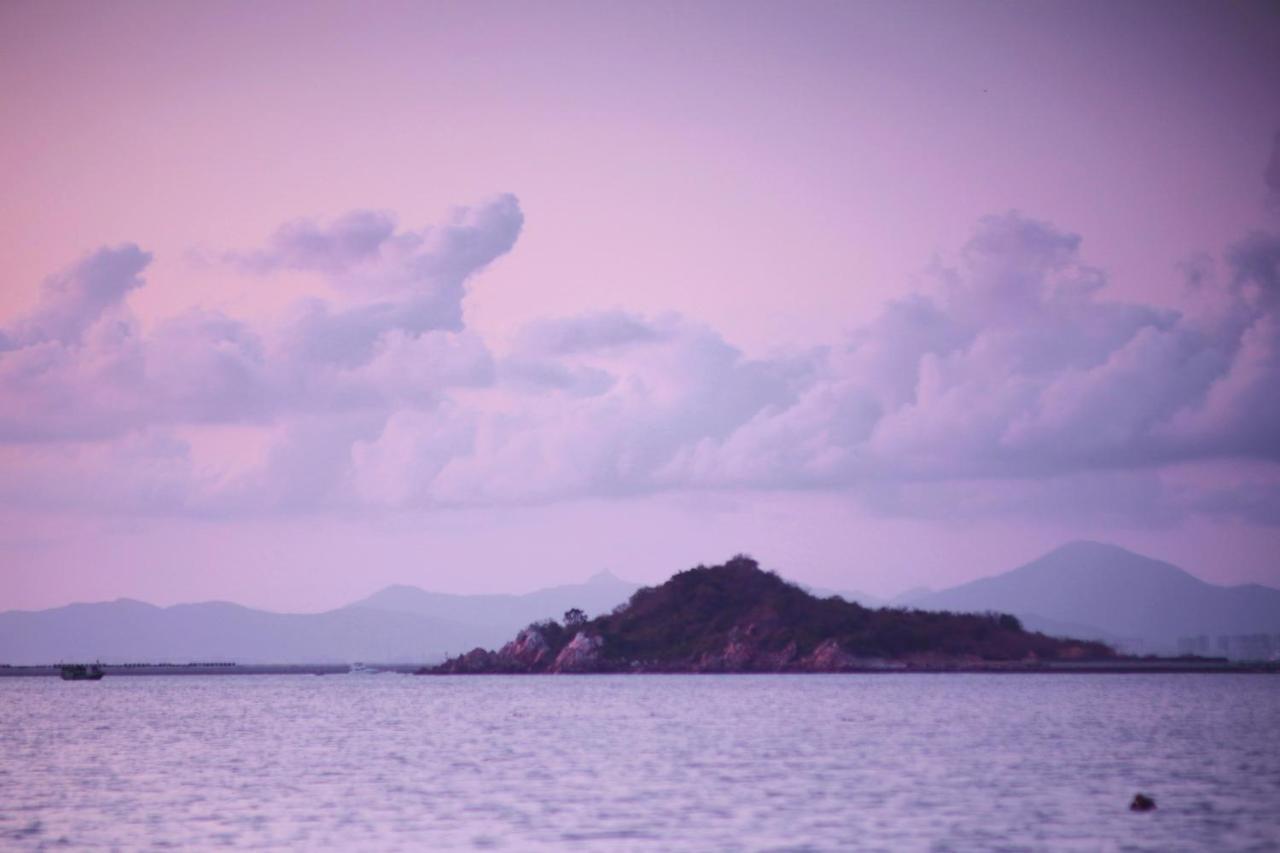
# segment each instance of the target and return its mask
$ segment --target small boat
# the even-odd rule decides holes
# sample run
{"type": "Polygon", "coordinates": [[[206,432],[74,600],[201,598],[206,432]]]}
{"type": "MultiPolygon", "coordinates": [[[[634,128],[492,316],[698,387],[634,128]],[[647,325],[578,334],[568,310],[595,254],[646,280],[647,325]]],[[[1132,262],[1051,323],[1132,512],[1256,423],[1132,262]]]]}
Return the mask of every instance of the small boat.
{"type": "Polygon", "coordinates": [[[99,664],[88,665],[82,664],[68,664],[60,666],[60,675],[63,680],[73,681],[78,680],[86,680],[95,681],[103,678],[104,672],[99,664]]]}

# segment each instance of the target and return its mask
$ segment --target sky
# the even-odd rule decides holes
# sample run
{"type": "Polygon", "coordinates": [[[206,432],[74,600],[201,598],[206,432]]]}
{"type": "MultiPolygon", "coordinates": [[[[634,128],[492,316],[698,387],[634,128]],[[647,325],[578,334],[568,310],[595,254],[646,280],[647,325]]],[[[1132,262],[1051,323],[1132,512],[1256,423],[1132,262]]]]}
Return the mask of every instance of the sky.
{"type": "Polygon", "coordinates": [[[0,15],[0,610],[129,597],[161,604],[218,599],[289,612],[335,608],[393,582],[452,592],[517,592],[581,580],[602,569],[645,584],[744,551],[796,581],[887,596],[920,586],[939,588],[1009,569],[1073,538],[1106,540],[1173,562],[1213,582],[1280,584],[1280,189],[1280,10],[1272,2],[600,3],[73,3],[8,0],[0,15]]]}

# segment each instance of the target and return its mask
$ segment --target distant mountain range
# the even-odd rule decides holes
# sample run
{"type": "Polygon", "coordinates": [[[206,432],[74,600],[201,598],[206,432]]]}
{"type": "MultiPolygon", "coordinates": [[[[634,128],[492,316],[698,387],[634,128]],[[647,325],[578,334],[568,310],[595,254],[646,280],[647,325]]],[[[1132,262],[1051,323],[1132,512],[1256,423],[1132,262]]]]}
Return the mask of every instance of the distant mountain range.
{"type": "Polygon", "coordinates": [[[626,601],[639,587],[603,570],[581,584],[559,586],[522,594],[457,595],[429,592],[417,587],[400,585],[391,586],[355,603],[349,607],[413,614],[435,620],[449,620],[510,634],[510,626],[523,627],[536,620],[561,617],[566,610],[576,607],[591,615],[600,615],[626,601]]]}
{"type": "MultiPolygon", "coordinates": [[[[176,662],[227,660],[243,663],[426,662],[475,648],[496,646],[533,621],[560,617],[575,606],[591,616],[602,615],[630,598],[639,587],[603,571],[585,582],[518,595],[453,595],[394,585],[343,608],[319,614],[278,614],[227,603],[189,604],[163,608],[131,600],[75,605],[40,611],[0,612],[0,663],[31,664],[79,660],[111,662],[176,662]]],[[[886,601],[854,592],[837,593],[868,607],[887,606],[966,612],[997,611],[1016,615],[1027,627],[1053,636],[1103,640],[1123,651],[1167,653],[1177,651],[1179,638],[1206,636],[1208,645],[1195,651],[1219,654],[1218,636],[1262,633],[1280,639],[1280,590],[1254,584],[1228,587],[1207,583],[1170,564],[1139,555],[1113,545],[1075,541],[1011,571],[939,591],[917,590],[886,601]]]]}
{"type": "Polygon", "coordinates": [[[1208,583],[1171,564],[1145,557],[1113,545],[1084,541],[1070,543],[1011,571],[944,590],[911,596],[903,604],[921,609],[963,611],[994,610],[1016,614],[1028,627],[1055,635],[1104,640],[1129,651],[1176,652],[1179,638],[1209,636],[1211,647],[1200,651],[1218,653],[1217,636],[1255,634],[1280,635],[1280,590],[1255,584],[1228,587],[1208,583]]]}
{"type": "Polygon", "coordinates": [[[608,611],[628,599],[638,587],[604,572],[582,584],[562,586],[521,595],[455,595],[432,593],[411,586],[393,586],[345,607],[320,614],[280,614],[219,602],[160,607],[132,600],[72,605],[40,611],[11,611],[0,613],[0,663],[23,665],[64,661],[145,662],[235,661],[239,663],[422,662],[501,641],[533,621],[560,617],[574,606],[594,616],[608,611]]]}

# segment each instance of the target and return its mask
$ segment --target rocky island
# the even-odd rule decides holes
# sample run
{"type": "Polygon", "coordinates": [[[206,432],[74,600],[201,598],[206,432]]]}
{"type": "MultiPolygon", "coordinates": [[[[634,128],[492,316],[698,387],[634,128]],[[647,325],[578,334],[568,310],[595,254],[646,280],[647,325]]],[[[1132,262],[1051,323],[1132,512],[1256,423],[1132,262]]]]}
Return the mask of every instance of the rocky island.
{"type": "Polygon", "coordinates": [[[547,621],[530,625],[497,652],[478,648],[419,672],[423,674],[489,674],[661,672],[665,673],[832,672],[907,669],[930,670],[1028,668],[1048,662],[1109,661],[1116,657],[1112,649],[1102,643],[1060,639],[1024,630],[1016,617],[999,613],[965,614],[898,609],[870,609],[834,596],[820,599],[759,566],[752,558],[740,555],[719,566],[701,566],[678,573],[660,586],[641,589],[611,613],[588,620],[581,611],[569,610],[563,622],[547,621]]]}

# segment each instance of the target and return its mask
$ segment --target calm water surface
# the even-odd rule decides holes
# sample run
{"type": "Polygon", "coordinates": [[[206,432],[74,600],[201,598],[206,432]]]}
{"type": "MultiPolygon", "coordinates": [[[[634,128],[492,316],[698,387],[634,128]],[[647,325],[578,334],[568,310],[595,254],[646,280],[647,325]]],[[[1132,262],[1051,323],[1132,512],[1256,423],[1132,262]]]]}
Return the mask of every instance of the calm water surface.
{"type": "Polygon", "coordinates": [[[62,846],[120,848],[240,846],[377,850],[437,848],[726,850],[751,849],[1068,849],[1223,850],[1280,849],[1280,677],[1241,675],[897,675],[421,678],[408,676],[110,677],[99,683],[68,683],[46,678],[0,678],[0,847],[22,849],[62,846]],[[1157,812],[1132,815],[1126,805],[1137,790],[1155,796],[1157,812]]]}

